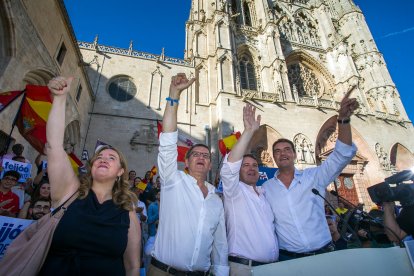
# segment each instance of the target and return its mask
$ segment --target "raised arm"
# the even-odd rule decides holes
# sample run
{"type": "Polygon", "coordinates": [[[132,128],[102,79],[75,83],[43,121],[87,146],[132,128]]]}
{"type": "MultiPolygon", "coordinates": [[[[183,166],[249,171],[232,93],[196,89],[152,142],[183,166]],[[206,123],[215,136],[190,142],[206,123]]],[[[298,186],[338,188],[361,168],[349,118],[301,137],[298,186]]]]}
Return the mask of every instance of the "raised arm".
{"type": "Polygon", "coordinates": [[[256,108],[251,105],[247,103],[245,107],[243,107],[243,116],[244,130],[242,134],[237,142],[230,152],[228,157],[228,161],[233,163],[234,162],[241,160],[243,156],[246,152],[247,147],[254,133],[260,126],[261,115],[259,115],[255,119],[255,114],[256,108]]]}
{"type": "Polygon", "coordinates": [[[73,79],[73,78],[56,77],[49,82],[48,86],[53,96],[53,102],[51,110],[48,117],[46,132],[47,139],[46,150],[48,161],[48,174],[51,186],[51,193],[52,205],[55,206],[67,198],[77,190],[79,186],[79,181],[73,170],[67,155],[64,149],[63,145],[65,126],[65,115],[66,97],[70,90],[70,85],[73,79]]]}
{"type": "Polygon", "coordinates": [[[169,91],[169,95],[163,118],[163,132],[167,133],[169,132],[173,132],[177,130],[177,113],[181,92],[185,89],[192,85],[195,79],[194,77],[189,81],[184,73],[180,73],[172,77],[170,86],[169,91]]]}
{"type": "Polygon", "coordinates": [[[177,112],[179,103],[179,99],[182,91],[190,86],[195,80],[195,79],[188,80],[184,73],[180,73],[173,77],[172,76],[170,87],[163,119],[163,131],[160,136],[160,142],[158,158],[159,173],[162,180],[162,186],[166,186],[169,181],[168,181],[177,171],[177,132],[177,112]]]}
{"type": "Polygon", "coordinates": [[[353,113],[359,106],[358,101],[354,98],[349,98],[352,92],[357,86],[353,86],[346,94],[342,100],[340,106],[338,113],[338,140],[348,145],[352,145],[352,135],[350,123],[350,118],[353,113]]]}

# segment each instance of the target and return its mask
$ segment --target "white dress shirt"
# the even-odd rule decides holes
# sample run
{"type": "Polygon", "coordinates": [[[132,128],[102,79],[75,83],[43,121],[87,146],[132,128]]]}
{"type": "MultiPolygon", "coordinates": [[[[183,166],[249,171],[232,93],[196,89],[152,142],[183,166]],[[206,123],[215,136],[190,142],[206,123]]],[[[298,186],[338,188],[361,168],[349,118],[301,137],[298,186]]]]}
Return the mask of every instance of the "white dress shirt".
{"type": "Polygon", "coordinates": [[[279,247],[288,251],[300,253],[312,251],[319,249],[328,243],[332,240],[331,235],[326,220],[324,210],[324,202],[322,198],[316,195],[311,191],[313,188],[317,189],[322,196],[325,196],[326,187],[335,180],[335,179],[352,159],[355,154],[357,149],[355,145],[349,146],[337,140],[335,149],[323,163],[319,166],[301,171],[295,169],[294,178],[288,189],[277,177],[279,172],[276,172],[275,176],[264,183],[263,188],[267,191],[265,195],[270,204],[275,217],[276,230],[279,242],[279,247]]]}
{"type": "Polygon", "coordinates": [[[224,205],[227,229],[227,236],[229,247],[229,255],[267,263],[277,261],[279,252],[277,239],[275,231],[274,218],[270,205],[265,198],[264,191],[261,187],[256,187],[258,194],[255,191],[252,186],[248,185],[243,182],[239,181],[239,176],[242,160],[232,163],[228,161],[228,154],[224,160],[220,174],[223,185],[224,205]]]}
{"type": "Polygon", "coordinates": [[[221,199],[214,193],[215,189],[210,183],[204,182],[209,191],[205,199],[195,178],[177,169],[177,131],[170,133],[161,133],[158,160],[159,171],[161,179],[160,209],[159,222],[154,251],[152,255],[158,260],[179,270],[186,271],[206,271],[211,268],[215,275],[228,275],[229,271],[228,262],[228,248],[227,244],[223,205],[221,199]]]}

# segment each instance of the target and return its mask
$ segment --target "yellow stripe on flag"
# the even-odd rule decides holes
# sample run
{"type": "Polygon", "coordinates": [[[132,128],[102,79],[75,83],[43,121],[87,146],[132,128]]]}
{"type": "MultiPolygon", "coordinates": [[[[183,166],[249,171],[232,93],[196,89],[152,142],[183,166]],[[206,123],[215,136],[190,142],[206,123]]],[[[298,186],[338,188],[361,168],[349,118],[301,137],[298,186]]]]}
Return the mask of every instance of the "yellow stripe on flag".
{"type": "Polygon", "coordinates": [[[231,150],[236,143],[237,141],[237,139],[235,135],[230,135],[230,136],[223,138],[223,141],[226,147],[226,148],[231,150]]]}
{"type": "Polygon", "coordinates": [[[40,101],[34,101],[29,98],[26,98],[31,107],[38,115],[40,117],[46,122],[48,118],[49,113],[52,105],[50,102],[40,101]]]}

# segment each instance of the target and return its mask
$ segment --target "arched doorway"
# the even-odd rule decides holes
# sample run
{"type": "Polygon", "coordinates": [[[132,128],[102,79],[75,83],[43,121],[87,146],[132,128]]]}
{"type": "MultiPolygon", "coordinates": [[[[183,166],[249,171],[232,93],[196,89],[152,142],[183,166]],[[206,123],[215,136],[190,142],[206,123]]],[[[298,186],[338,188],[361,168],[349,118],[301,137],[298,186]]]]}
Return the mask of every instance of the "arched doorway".
{"type": "Polygon", "coordinates": [[[414,156],[406,147],[399,143],[395,143],[391,149],[390,154],[390,160],[391,166],[394,170],[399,171],[412,168],[414,167],[414,156]]]}
{"type": "MultiPolygon", "coordinates": [[[[379,170],[378,165],[371,166],[370,170],[366,170],[369,164],[369,160],[375,160],[375,156],[370,149],[368,144],[356,130],[352,127],[352,136],[354,144],[357,146],[358,150],[356,155],[348,165],[344,169],[335,181],[338,188],[338,194],[355,204],[364,203],[368,211],[373,204],[368,194],[367,189],[370,185],[375,183],[370,177],[370,172],[374,170],[379,170]]],[[[327,159],[334,149],[336,141],[338,137],[337,122],[337,116],[333,116],[324,123],[319,131],[315,145],[316,145],[315,151],[316,161],[318,165],[327,159]]],[[[336,205],[338,200],[327,192],[329,202],[330,201],[336,205]]],[[[334,182],[328,187],[328,191],[334,189],[334,182]]]]}

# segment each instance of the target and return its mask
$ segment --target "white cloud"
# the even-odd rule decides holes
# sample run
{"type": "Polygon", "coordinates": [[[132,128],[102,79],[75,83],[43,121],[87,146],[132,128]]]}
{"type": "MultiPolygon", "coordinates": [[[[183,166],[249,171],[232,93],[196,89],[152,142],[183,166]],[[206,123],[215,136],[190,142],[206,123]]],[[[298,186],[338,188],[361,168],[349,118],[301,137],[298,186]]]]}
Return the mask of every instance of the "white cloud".
{"type": "Polygon", "coordinates": [[[410,27],[412,28],[408,28],[401,31],[389,33],[381,37],[381,38],[385,38],[397,35],[403,34],[409,32],[414,31],[414,27],[410,27]]]}

